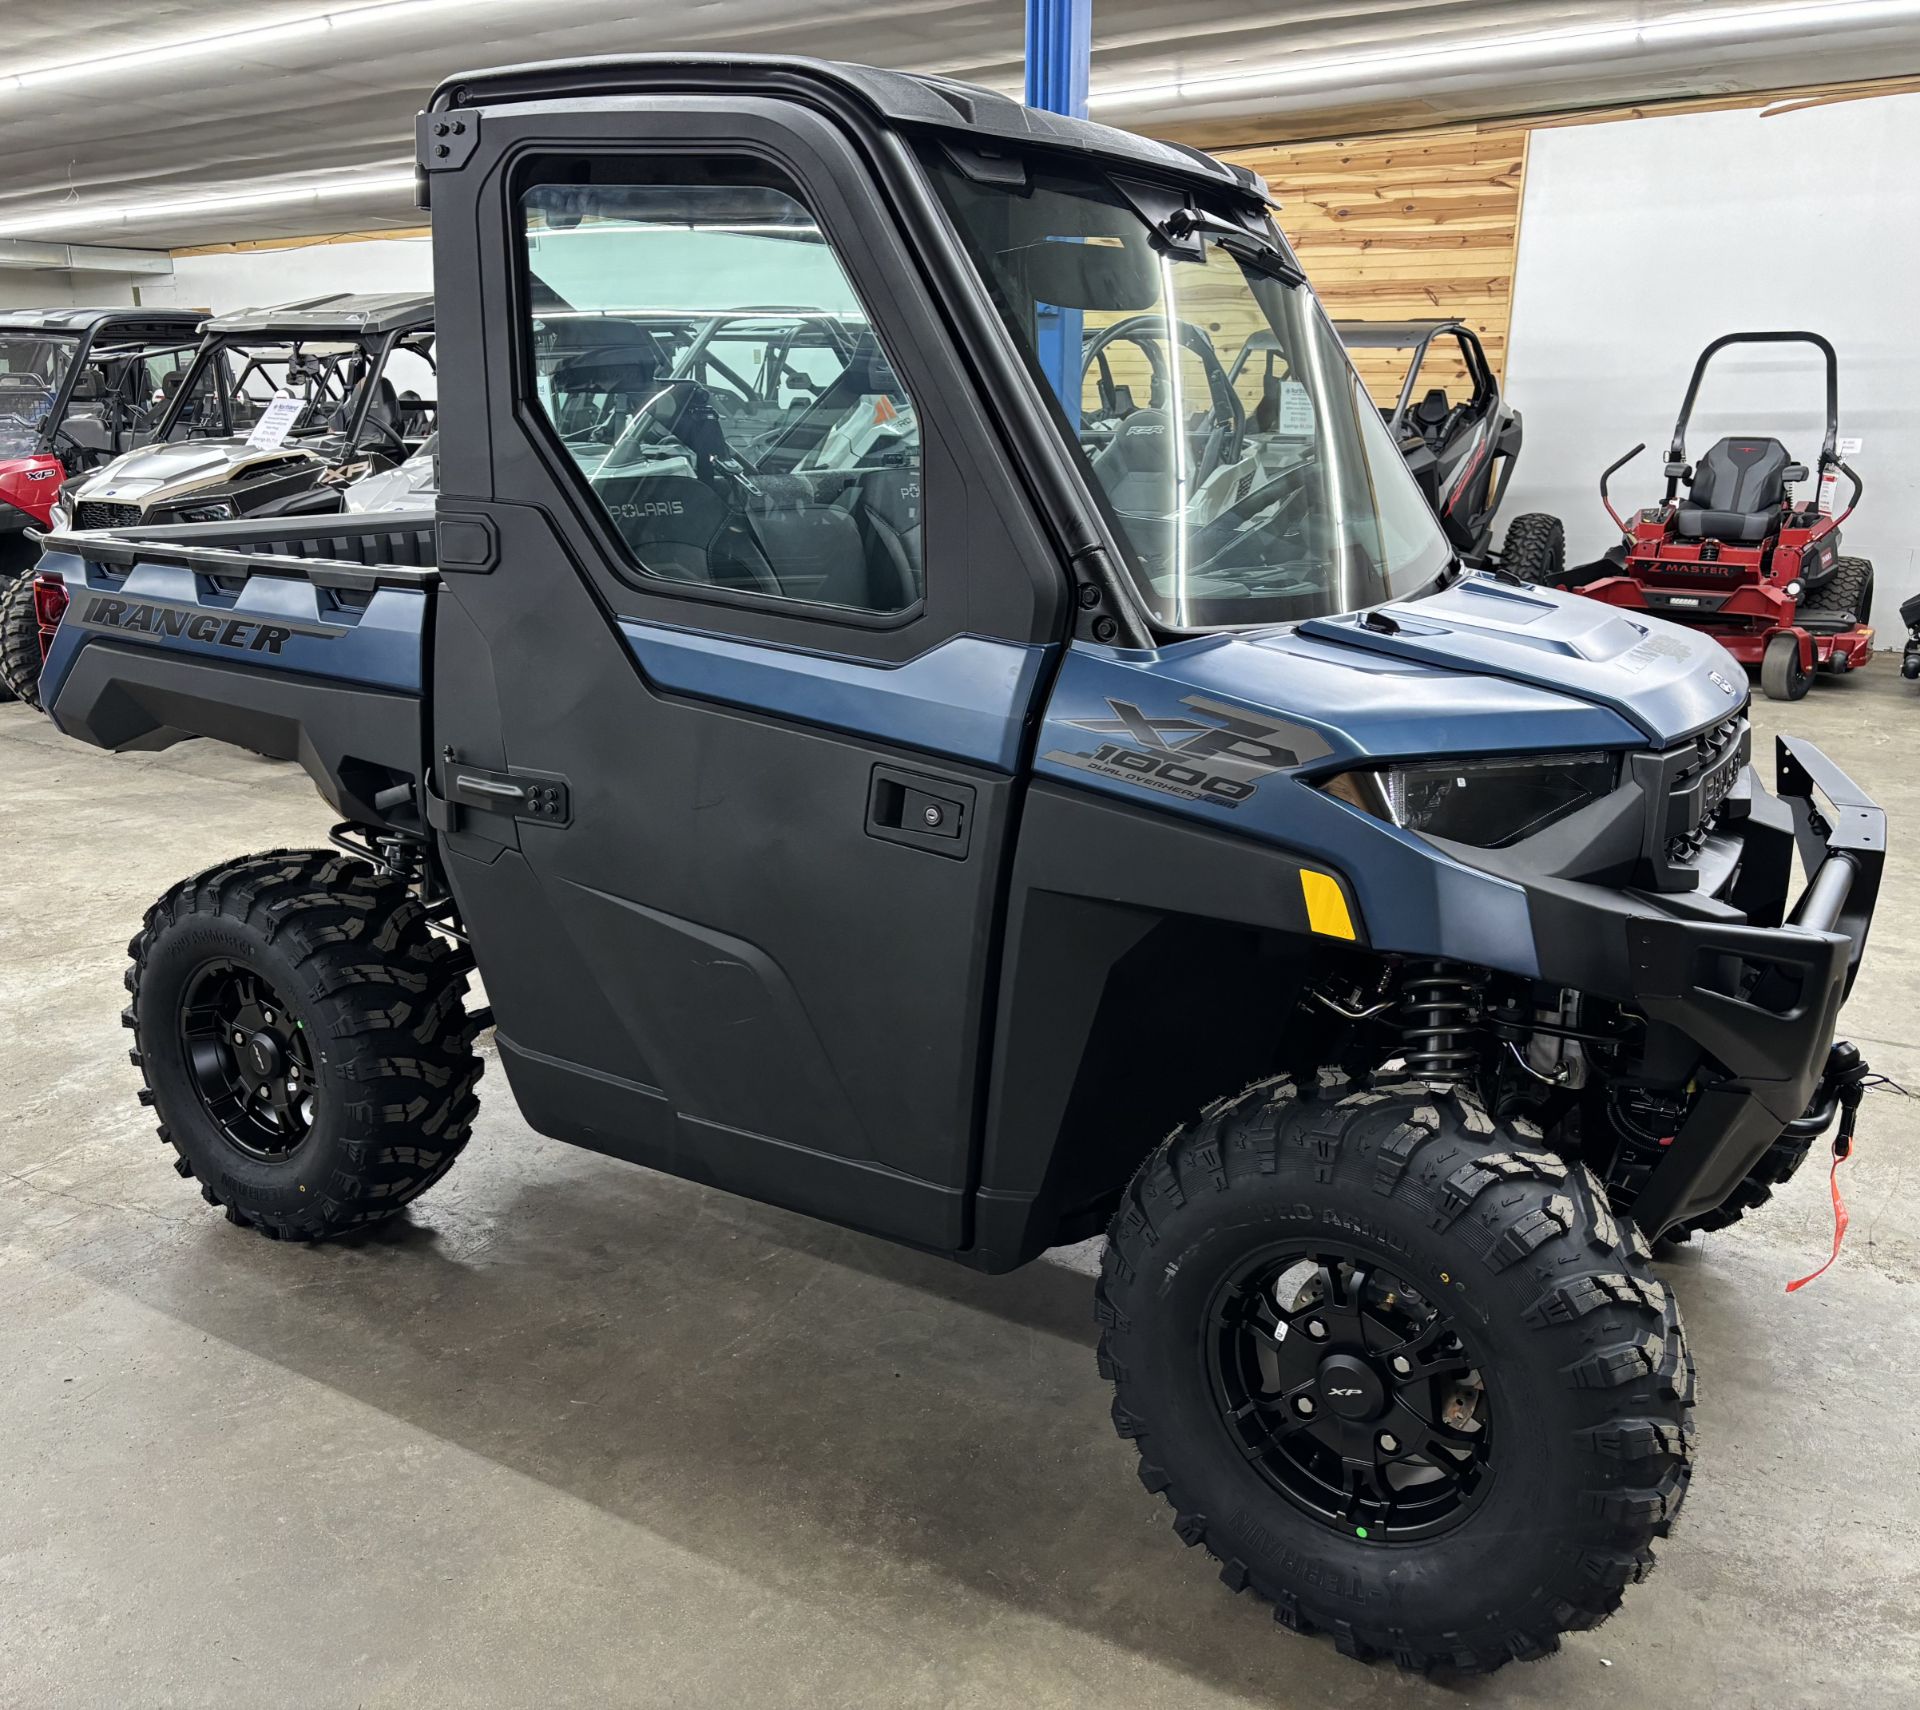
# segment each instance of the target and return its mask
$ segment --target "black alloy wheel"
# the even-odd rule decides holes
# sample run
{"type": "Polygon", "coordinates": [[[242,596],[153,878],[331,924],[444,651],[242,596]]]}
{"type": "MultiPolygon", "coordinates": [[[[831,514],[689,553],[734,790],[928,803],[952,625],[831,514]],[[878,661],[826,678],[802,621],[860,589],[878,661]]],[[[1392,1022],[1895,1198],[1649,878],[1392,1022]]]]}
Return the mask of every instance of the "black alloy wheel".
{"type": "Polygon", "coordinates": [[[251,1158],[274,1162],[287,1158],[304,1143],[313,1126],[318,1089],[305,1030],[277,991],[260,975],[236,962],[222,960],[205,964],[188,981],[179,1023],[193,1084],[206,1111],[230,1144],[251,1158]]]}
{"type": "Polygon", "coordinates": [[[1320,1239],[1308,1250],[1286,1248],[1255,1257],[1224,1280],[1213,1301],[1207,1350],[1209,1380],[1224,1423],[1241,1454],[1289,1502],[1342,1534],[1385,1542],[1429,1538],[1459,1523],[1484,1495],[1493,1477],[1491,1404],[1475,1358],[1452,1321],[1415,1289],[1355,1251],[1320,1239]]]}

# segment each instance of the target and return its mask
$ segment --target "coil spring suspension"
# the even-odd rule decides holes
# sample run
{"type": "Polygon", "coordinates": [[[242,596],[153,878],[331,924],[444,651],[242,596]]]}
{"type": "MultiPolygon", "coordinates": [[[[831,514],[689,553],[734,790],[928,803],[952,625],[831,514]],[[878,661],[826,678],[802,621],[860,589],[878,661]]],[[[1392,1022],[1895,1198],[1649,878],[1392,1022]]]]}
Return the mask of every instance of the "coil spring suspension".
{"type": "Polygon", "coordinates": [[[1403,979],[1397,1017],[1401,1024],[1407,1070],[1416,1078],[1437,1081],[1458,1081],[1473,1073],[1478,1053],[1474,1028],[1479,1006],[1477,984],[1455,965],[1442,962],[1415,965],[1403,979]]]}

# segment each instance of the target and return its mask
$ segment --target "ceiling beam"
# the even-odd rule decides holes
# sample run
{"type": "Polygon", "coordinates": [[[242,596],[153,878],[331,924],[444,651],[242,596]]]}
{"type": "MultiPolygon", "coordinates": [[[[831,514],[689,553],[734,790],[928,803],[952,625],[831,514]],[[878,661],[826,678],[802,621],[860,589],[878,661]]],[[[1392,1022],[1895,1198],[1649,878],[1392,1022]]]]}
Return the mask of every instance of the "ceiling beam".
{"type": "Polygon", "coordinates": [[[0,269],[40,271],[78,271],[167,276],[173,273],[172,257],[164,251],[81,245],[0,237],[0,269]]]}

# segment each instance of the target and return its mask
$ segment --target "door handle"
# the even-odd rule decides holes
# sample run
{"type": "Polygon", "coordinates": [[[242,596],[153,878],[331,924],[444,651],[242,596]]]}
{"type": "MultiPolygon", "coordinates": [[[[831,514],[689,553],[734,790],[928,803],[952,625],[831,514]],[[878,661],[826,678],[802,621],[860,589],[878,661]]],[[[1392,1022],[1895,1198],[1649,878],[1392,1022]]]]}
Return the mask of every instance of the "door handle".
{"type": "Polygon", "coordinates": [[[868,835],[956,859],[965,859],[970,845],[975,796],[974,787],[947,779],[921,775],[886,766],[873,767],[865,821],[868,835]]]}

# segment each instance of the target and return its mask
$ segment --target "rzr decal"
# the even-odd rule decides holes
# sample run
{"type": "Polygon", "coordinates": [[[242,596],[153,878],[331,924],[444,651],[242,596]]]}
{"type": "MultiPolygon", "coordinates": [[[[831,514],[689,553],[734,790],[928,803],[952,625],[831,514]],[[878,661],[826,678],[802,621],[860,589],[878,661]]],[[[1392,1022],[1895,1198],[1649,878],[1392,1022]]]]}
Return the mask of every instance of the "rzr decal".
{"type": "Polygon", "coordinates": [[[334,639],[341,631],[286,619],[265,620],[161,602],[95,595],[71,620],[78,628],[107,632],[181,638],[247,651],[279,653],[286,641],[296,635],[334,639]]]}
{"type": "Polygon", "coordinates": [[[1112,717],[1066,720],[1073,728],[1130,739],[1102,743],[1090,751],[1049,751],[1046,760],[1176,797],[1233,808],[1254,794],[1259,780],[1331,752],[1326,742],[1311,730],[1257,713],[1195,696],[1180,704],[1205,717],[1151,717],[1133,703],[1107,698],[1112,717]]]}

